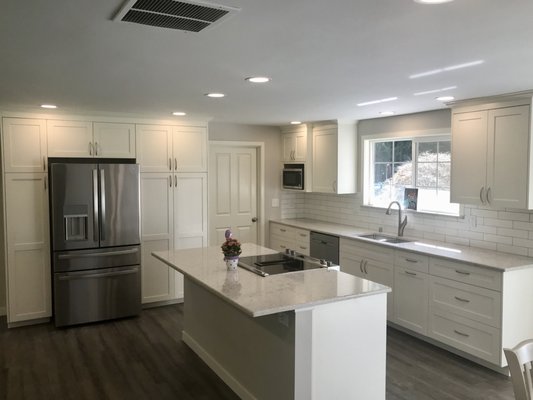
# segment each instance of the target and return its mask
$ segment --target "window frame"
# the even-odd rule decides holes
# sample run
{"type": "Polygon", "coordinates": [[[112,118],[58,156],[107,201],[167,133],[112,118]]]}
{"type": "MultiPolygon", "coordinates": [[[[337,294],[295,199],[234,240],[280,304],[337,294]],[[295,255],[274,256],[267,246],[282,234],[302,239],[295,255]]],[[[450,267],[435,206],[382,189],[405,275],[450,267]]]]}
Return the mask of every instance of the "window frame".
{"type": "MultiPolygon", "coordinates": [[[[373,208],[384,209],[384,206],[370,204],[371,192],[370,188],[373,181],[373,166],[372,145],[376,142],[412,140],[412,160],[415,166],[413,169],[412,183],[414,188],[417,181],[417,163],[418,143],[423,142],[435,142],[447,140],[451,140],[451,131],[448,129],[432,129],[430,130],[408,131],[389,133],[385,133],[361,136],[361,152],[362,178],[362,191],[363,197],[362,206],[373,208]]],[[[409,212],[414,213],[464,218],[464,206],[460,203],[458,214],[432,211],[426,210],[422,211],[414,210],[405,210],[409,212]]]]}

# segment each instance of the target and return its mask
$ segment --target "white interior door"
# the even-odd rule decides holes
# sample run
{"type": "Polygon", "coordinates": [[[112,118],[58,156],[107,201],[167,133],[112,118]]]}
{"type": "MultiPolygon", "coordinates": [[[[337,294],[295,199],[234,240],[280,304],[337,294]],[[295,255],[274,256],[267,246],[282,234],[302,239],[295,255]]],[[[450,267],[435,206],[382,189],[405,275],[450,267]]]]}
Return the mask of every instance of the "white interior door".
{"type": "Polygon", "coordinates": [[[224,241],[224,231],[229,228],[233,231],[233,236],[243,243],[248,242],[257,243],[258,235],[257,212],[257,150],[252,147],[235,147],[212,145],[210,149],[209,166],[209,209],[210,220],[209,237],[211,246],[224,241]]]}

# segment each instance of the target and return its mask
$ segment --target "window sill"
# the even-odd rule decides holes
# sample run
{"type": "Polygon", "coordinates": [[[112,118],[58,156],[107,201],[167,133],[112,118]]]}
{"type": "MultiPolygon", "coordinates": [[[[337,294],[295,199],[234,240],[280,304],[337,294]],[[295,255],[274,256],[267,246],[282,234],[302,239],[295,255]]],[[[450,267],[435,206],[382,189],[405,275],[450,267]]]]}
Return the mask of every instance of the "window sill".
{"type": "MultiPolygon", "coordinates": [[[[458,215],[452,214],[443,213],[426,211],[422,211],[407,209],[402,208],[402,212],[407,214],[424,215],[444,217],[447,217],[455,219],[464,219],[465,217],[464,212],[464,208],[461,204],[460,208],[460,212],[458,215]]],[[[359,207],[364,208],[378,210],[383,210],[384,213],[387,209],[387,207],[368,205],[362,205],[359,207]]],[[[397,210],[397,208],[393,208],[393,210],[397,210]]]]}

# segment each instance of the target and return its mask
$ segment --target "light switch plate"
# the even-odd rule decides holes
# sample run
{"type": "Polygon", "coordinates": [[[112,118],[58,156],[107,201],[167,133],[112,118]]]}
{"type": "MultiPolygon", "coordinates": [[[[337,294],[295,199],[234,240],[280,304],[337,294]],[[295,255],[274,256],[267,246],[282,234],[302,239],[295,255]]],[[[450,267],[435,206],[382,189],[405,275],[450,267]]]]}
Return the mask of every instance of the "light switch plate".
{"type": "Polygon", "coordinates": [[[277,198],[273,198],[272,201],[272,207],[275,208],[279,207],[280,203],[279,204],[279,199],[277,198]]]}

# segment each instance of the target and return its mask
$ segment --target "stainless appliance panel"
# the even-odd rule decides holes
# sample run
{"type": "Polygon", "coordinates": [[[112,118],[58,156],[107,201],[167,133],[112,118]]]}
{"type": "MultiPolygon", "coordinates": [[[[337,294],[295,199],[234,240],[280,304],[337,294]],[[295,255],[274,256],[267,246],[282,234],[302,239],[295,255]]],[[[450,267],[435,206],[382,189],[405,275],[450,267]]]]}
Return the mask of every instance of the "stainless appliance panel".
{"type": "Polygon", "coordinates": [[[332,262],[338,265],[339,261],[339,237],[316,232],[310,232],[310,256],[316,258],[321,259],[332,262]]]}
{"type": "Polygon", "coordinates": [[[126,246],[114,248],[106,248],[83,250],[59,252],[53,253],[53,272],[60,272],[79,271],[124,266],[137,265],[141,263],[141,248],[138,244],[137,246],[126,246]]]}
{"type": "Polygon", "coordinates": [[[52,230],[52,249],[55,251],[94,248],[99,246],[98,218],[94,216],[99,204],[93,200],[98,197],[98,188],[94,173],[97,169],[96,164],[78,164],[52,163],[50,167],[51,222],[52,230]]]}
{"type": "Polygon", "coordinates": [[[140,189],[139,166],[136,164],[99,164],[100,194],[100,247],[107,247],[140,244],[140,231],[139,227],[140,213],[140,189]]]}
{"type": "Polygon", "coordinates": [[[62,273],[54,273],[54,304],[55,326],[62,326],[78,324],[136,315],[140,313],[141,307],[141,281],[140,266],[101,269],[97,270],[62,273]]]}

